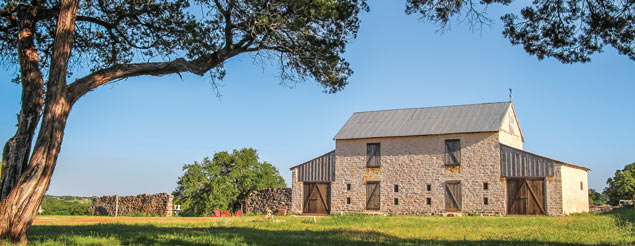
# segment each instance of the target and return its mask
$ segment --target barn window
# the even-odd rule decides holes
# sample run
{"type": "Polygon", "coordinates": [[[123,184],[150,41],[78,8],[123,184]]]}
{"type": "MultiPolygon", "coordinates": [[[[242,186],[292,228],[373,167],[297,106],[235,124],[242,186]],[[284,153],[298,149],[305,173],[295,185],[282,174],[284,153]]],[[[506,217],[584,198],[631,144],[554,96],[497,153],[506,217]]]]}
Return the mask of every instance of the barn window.
{"type": "Polygon", "coordinates": [[[484,182],[483,185],[483,190],[488,190],[489,188],[489,184],[486,182],[484,182]]]}
{"type": "Polygon", "coordinates": [[[346,199],[347,204],[351,204],[351,199],[352,198],[348,197],[346,199]]]}
{"type": "Polygon", "coordinates": [[[399,192],[399,185],[394,185],[394,192],[399,192]]]}
{"type": "Polygon", "coordinates": [[[367,146],[367,167],[380,167],[380,143],[368,143],[367,146]]]}
{"type": "Polygon", "coordinates": [[[445,164],[448,165],[460,165],[461,160],[460,147],[460,140],[458,139],[447,139],[449,140],[445,140],[446,153],[445,158],[445,164]]]}
{"type": "Polygon", "coordinates": [[[431,198],[426,198],[426,203],[427,205],[431,205],[431,198]]]}
{"type": "Polygon", "coordinates": [[[488,199],[486,196],[483,200],[484,205],[488,205],[489,203],[488,199]]]}
{"type": "Polygon", "coordinates": [[[583,182],[580,182],[580,190],[583,190],[583,182]]]}
{"type": "Polygon", "coordinates": [[[429,184],[426,185],[426,190],[429,191],[431,191],[431,185],[429,184]]]}
{"type": "Polygon", "coordinates": [[[394,205],[399,205],[399,201],[398,198],[395,198],[394,201],[394,205]]]}
{"type": "Polygon", "coordinates": [[[351,190],[351,184],[347,184],[346,186],[346,190],[349,191],[351,190]]]}

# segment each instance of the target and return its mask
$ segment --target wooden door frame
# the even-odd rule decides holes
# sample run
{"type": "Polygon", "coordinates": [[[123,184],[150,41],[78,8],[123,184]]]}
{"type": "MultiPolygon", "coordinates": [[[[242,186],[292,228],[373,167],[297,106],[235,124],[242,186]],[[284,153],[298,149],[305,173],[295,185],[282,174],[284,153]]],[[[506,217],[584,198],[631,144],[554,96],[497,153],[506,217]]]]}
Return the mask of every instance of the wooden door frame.
{"type": "MultiPolygon", "coordinates": [[[[381,210],[381,181],[367,181],[366,184],[366,188],[368,184],[375,184],[379,185],[375,188],[379,193],[378,195],[379,197],[379,207],[376,209],[368,209],[368,207],[369,197],[367,197],[366,196],[364,209],[366,210],[379,211],[381,210]]],[[[372,193],[371,194],[372,196],[372,193]]]]}
{"type": "Polygon", "coordinates": [[[448,207],[444,204],[444,209],[449,212],[458,212],[462,211],[462,184],[461,180],[452,180],[444,182],[443,189],[444,187],[444,202],[445,204],[445,195],[448,195],[448,192],[450,192],[451,198],[452,197],[458,208],[456,210],[452,209],[452,210],[446,208],[448,207]],[[459,184],[459,188],[461,189],[461,194],[460,204],[456,201],[456,197],[454,197],[454,193],[453,195],[449,190],[448,186],[447,185],[449,184],[459,184]]]}
{"type": "Polygon", "coordinates": [[[313,189],[309,189],[310,194],[304,194],[304,185],[315,185],[315,187],[320,184],[326,184],[329,191],[328,193],[324,195],[320,193],[319,188],[316,188],[318,193],[319,194],[322,201],[325,206],[326,212],[326,214],[330,214],[331,208],[331,195],[332,191],[330,191],[331,187],[331,182],[303,182],[302,192],[303,190],[302,199],[302,214],[314,214],[312,213],[304,212],[306,207],[308,203],[307,195],[311,194],[313,189]]]}
{"type": "MultiPolygon", "coordinates": [[[[505,213],[509,215],[509,209],[511,204],[509,204],[509,195],[508,184],[507,184],[509,180],[525,180],[525,182],[528,180],[539,180],[543,181],[543,197],[542,201],[543,207],[542,206],[543,215],[548,215],[548,207],[549,207],[547,203],[548,201],[547,178],[545,177],[508,177],[510,178],[505,178],[505,213]]],[[[513,215],[517,215],[519,214],[515,214],[513,215]]]]}

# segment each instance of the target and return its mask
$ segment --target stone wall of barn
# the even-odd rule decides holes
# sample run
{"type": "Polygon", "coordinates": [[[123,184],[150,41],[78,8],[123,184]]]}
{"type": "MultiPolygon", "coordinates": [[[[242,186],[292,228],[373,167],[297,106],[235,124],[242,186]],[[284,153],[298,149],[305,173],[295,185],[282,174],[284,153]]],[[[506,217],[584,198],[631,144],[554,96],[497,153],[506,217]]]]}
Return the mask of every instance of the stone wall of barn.
{"type": "Polygon", "coordinates": [[[562,184],[561,173],[561,164],[554,164],[554,177],[546,177],[546,205],[547,203],[546,209],[547,215],[554,216],[562,216],[563,214],[562,184]]]}
{"type": "Polygon", "coordinates": [[[445,212],[445,195],[444,184],[448,181],[460,181],[462,192],[462,212],[467,213],[494,214],[506,214],[506,184],[500,177],[499,133],[470,133],[427,136],[391,137],[366,139],[336,140],[336,178],[331,187],[331,199],[332,213],[365,211],[366,181],[380,181],[381,212],[392,214],[441,214],[445,212]],[[446,139],[461,139],[461,167],[448,167],[444,165],[446,139]],[[380,143],[381,161],[381,168],[366,168],[366,143],[380,143]],[[394,185],[399,185],[399,192],[394,192],[394,185]],[[346,184],[351,184],[351,191],[346,190],[346,184]],[[394,205],[394,198],[399,199],[399,205],[394,205]],[[488,190],[483,190],[484,183],[488,183],[488,190]],[[431,198],[431,205],[426,204],[427,198],[431,198]],[[484,205],[484,198],[488,198],[488,205],[484,205]],[[431,187],[431,191],[426,190],[428,183],[431,187]],[[347,204],[347,198],[351,199],[351,204],[347,204]]]}
{"type": "Polygon", "coordinates": [[[90,215],[97,216],[123,216],[135,214],[155,215],[164,216],[172,216],[173,210],[172,202],[173,196],[167,193],[158,193],[156,194],[142,194],[134,196],[118,196],[116,195],[99,197],[93,198],[90,210],[90,215]]]}
{"type": "Polygon", "coordinates": [[[266,214],[268,209],[275,213],[279,206],[286,206],[288,210],[291,206],[292,194],[291,188],[269,188],[264,190],[253,191],[245,201],[245,213],[253,213],[266,214]]]}
{"type": "Polygon", "coordinates": [[[588,180],[587,171],[577,168],[564,165],[561,166],[562,186],[563,213],[567,215],[573,213],[589,212],[588,193],[588,180]]]}
{"type": "Polygon", "coordinates": [[[298,172],[297,168],[291,169],[292,173],[292,192],[291,205],[290,212],[299,214],[302,213],[303,191],[303,182],[298,181],[298,172]]]}

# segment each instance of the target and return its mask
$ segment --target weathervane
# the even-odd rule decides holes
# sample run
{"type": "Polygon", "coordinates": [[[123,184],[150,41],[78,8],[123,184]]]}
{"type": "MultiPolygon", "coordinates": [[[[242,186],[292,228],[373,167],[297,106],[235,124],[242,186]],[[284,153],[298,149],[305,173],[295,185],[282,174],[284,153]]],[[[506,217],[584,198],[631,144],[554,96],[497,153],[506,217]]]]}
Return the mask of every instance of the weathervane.
{"type": "Polygon", "coordinates": [[[509,102],[513,101],[512,100],[512,88],[509,88],[509,102]]]}

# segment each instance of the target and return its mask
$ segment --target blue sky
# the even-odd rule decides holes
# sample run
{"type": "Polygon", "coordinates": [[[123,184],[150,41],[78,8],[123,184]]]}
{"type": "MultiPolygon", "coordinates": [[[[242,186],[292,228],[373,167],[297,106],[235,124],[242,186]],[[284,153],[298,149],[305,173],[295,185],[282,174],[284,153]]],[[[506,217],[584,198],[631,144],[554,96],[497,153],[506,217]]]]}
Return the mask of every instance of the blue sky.
{"type": "MultiPolygon", "coordinates": [[[[592,56],[592,63],[565,65],[551,59],[539,61],[502,37],[502,26],[496,16],[510,9],[490,8],[495,24],[476,33],[457,23],[444,33],[436,33],[437,27],[404,14],[404,1],[370,1],[371,12],[363,14],[361,28],[356,40],[352,41],[345,55],[355,72],[346,88],[337,94],[325,94],[313,80],[290,87],[281,85],[276,66],[256,64],[248,54],[226,62],[227,74],[220,88],[221,98],[217,98],[208,78],[184,74],[182,79],[177,76],[133,78],[100,88],[81,99],[73,108],[56,169],[48,193],[56,195],[95,195],[118,194],[123,195],[174,191],[183,164],[199,160],[216,152],[244,147],[257,148],[261,159],[276,165],[289,185],[290,167],[334,149],[333,137],[353,112],[397,108],[465,104],[508,100],[508,88],[513,88],[513,101],[525,139],[525,150],[567,162],[591,168],[589,175],[590,187],[600,190],[604,188],[607,178],[627,164],[635,161],[635,95],[635,63],[608,46],[603,53],[592,56]]],[[[3,144],[14,133],[20,93],[20,87],[8,82],[15,71],[0,71],[0,86],[0,140],[3,144]]]]}

